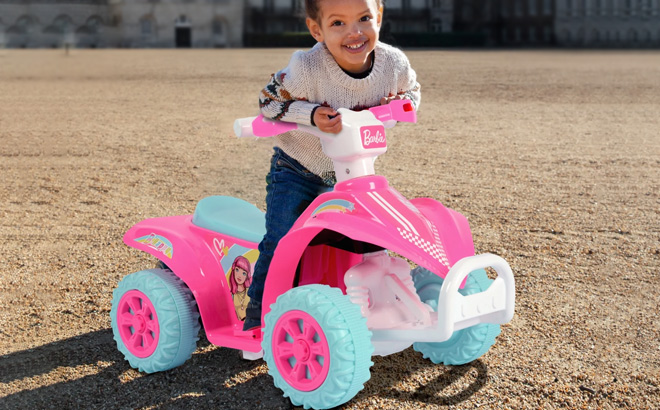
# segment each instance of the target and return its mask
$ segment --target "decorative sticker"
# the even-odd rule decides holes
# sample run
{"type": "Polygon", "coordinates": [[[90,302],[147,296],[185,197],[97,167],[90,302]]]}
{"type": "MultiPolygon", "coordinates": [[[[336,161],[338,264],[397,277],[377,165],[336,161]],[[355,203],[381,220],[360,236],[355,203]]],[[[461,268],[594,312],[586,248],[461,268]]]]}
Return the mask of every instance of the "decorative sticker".
{"type": "Polygon", "coordinates": [[[164,254],[164,255],[170,259],[172,259],[173,255],[173,247],[170,241],[166,238],[160,235],[155,234],[154,232],[149,235],[145,236],[135,239],[135,241],[144,244],[153,249],[164,254]]]}
{"type": "Polygon", "coordinates": [[[362,143],[363,148],[368,149],[384,148],[387,144],[386,141],[385,130],[382,125],[376,125],[372,126],[365,126],[360,128],[360,132],[362,143]]]}
{"type": "Polygon", "coordinates": [[[318,206],[312,213],[312,217],[324,212],[339,212],[344,213],[353,211],[355,207],[355,204],[349,201],[340,199],[334,199],[325,202],[318,206]]]}
{"type": "Polygon", "coordinates": [[[421,237],[407,230],[397,227],[399,234],[404,238],[443,265],[449,270],[451,267],[445,250],[441,243],[433,244],[421,237]]]}
{"type": "Polygon", "coordinates": [[[259,254],[258,250],[248,248],[235,244],[226,247],[224,240],[218,240],[217,238],[213,241],[215,250],[219,254],[221,258],[220,262],[228,283],[232,298],[236,314],[239,320],[244,321],[246,316],[246,309],[250,299],[247,293],[252,281],[252,276],[255,264],[259,254]]]}

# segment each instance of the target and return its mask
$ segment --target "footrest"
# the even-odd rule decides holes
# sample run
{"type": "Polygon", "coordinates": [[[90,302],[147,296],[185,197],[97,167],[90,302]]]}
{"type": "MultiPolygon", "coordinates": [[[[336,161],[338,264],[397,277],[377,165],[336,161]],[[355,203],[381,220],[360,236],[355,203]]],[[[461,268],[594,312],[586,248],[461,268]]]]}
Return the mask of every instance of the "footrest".
{"type": "Polygon", "coordinates": [[[461,259],[451,268],[444,281],[438,298],[438,328],[443,335],[451,335],[454,331],[481,323],[505,324],[513,318],[515,303],[515,281],[510,267],[506,261],[498,256],[490,254],[482,254],[461,259]],[[461,295],[458,291],[460,285],[471,271],[492,267],[498,275],[487,290],[466,296],[461,295]]]}

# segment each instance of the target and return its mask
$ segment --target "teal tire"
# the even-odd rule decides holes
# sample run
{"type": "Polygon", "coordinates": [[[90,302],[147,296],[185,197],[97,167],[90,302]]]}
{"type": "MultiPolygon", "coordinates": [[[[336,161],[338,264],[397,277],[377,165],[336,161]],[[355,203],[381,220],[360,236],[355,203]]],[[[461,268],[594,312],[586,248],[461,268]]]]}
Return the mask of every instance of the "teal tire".
{"type": "MultiPolygon", "coordinates": [[[[438,343],[417,342],[413,344],[414,350],[422,353],[424,358],[429,359],[435,364],[456,365],[462,365],[473,361],[485,354],[495,342],[495,338],[500,334],[500,326],[496,324],[488,324],[482,323],[477,325],[456,331],[448,340],[438,343]]],[[[426,269],[419,267],[411,271],[416,290],[422,301],[437,311],[437,300],[444,280],[426,269]]],[[[458,291],[465,296],[486,290],[492,282],[488,277],[484,269],[469,273],[464,288],[458,291]]]]}
{"type": "Polygon", "coordinates": [[[294,405],[306,408],[324,409],[333,408],[349,401],[359,392],[370,377],[371,357],[374,351],[371,341],[371,332],[367,329],[366,319],[361,315],[359,307],[350,302],[349,298],[338,289],[322,285],[308,285],[292,289],[278,297],[265,318],[264,336],[262,346],[269,373],[273,378],[275,386],[282,390],[294,405]]]}
{"type": "Polygon", "coordinates": [[[186,285],[169,270],[157,269],[150,269],[128,275],[118,285],[113,294],[112,306],[110,314],[113,336],[119,350],[132,367],[142,372],[151,373],[168,370],[183,364],[195,352],[200,328],[198,309],[192,294],[186,285]]]}

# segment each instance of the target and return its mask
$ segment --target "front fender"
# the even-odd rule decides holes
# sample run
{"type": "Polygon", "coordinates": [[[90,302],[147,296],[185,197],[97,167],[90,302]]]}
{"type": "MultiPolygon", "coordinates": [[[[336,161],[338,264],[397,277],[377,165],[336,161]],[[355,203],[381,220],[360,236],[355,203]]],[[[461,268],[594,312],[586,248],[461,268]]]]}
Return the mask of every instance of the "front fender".
{"type": "Polygon", "coordinates": [[[331,231],[342,235],[354,241],[367,243],[393,252],[411,260],[415,263],[443,277],[448,272],[449,268],[441,263],[422,248],[411,243],[389,227],[374,223],[365,225],[361,224],[358,217],[347,214],[335,213],[323,215],[307,220],[302,226],[294,227],[279,243],[270,266],[267,277],[263,302],[265,315],[269,309],[270,304],[275,302],[277,296],[293,287],[298,266],[304,252],[317,236],[324,231],[331,231]],[[357,225],[362,228],[356,229],[357,225]]]}
{"type": "MultiPolygon", "coordinates": [[[[467,219],[432,199],[418,199],[410,201],[390,186],[383,176],[369,176],[338,183],[334,191],[322,194],[308,207],[284,238],[279,243],[274,255],[267,278],[263,301],[266,308],[275,301],[276,296],[293,287],[298,265],[305,250],[319,234],[325,230],[340,234],[340,238],[344,237],[356,242],[362,244],[355,253],[371,252],[375,249],[386,249],[404,257],[444,278],[453,264],[462,258],[475,254],[467,219]]],[[[343,248],[331,236],[328,245],[343,248]]],[[[312,244],[324,243],[317,240],[312,244]]]]}

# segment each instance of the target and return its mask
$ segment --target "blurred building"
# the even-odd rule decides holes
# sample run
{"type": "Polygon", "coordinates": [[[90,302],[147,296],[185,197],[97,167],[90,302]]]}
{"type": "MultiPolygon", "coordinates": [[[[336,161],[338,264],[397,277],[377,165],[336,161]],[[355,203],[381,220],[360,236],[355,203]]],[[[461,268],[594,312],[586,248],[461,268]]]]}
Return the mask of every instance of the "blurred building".
{"type": "MultiPolygon", "coordinates": [[[[418,33],[435,32],[452,32],[453,6],[455,0],[385,0],[385,7],[386,11],[384,15],[383,30],[394,32],[414,32],[418,33]]],[[[301,32],[307,30],[304,19],[304,0],[247,0],[247,16],[246,33],[264,33],[301,32]]]]}
{"type": "Polygon", "coordinates": [[[0,0],[0,45],[11,47],[58,47],[67,44],[83,47],[235,47],[242,45],[244,5],[242,1],[230,0],[0,0]]]}
{"type": "Polygon", "coordinates": [[[555,29],[558,44],[567,46],[580,47],[617,47],[648,48],[660,46],[660,0],[557,0],[556,10],[555,29]]]}
{"type": "MultiPolygon", "coordinates": [[[[381,38],[386,42],[399,45],[439,45],[427,40],[439,40],[441,32],[446,35],[452,31],[453,10],[454,0],[384,0],[385,10],[381,31],[381,38]]],[[[304,0],[246,0],[246,18],[244,42],[248,46],[289,46],[296,47],[313,45],[314,41],[307,33],[304,9],[304,0]]]]}
{"type": "Polygon", "coordinates": [[[484,34],[487,45],[534,47],[543,46],[588,47],[596,48],[605,47],[618,47],[639,48],[660,46],[660,0],[460,0],[456,0],[454,8],[454,30],[460,32],[474,32],[484,34]]]}
{"type": "Polygon", "coordinates": [[[546,46],[555,44],[554,31],[554,21],[555,15],[554,0],[465,0],[457,1],[454,10],[454,30],[460,32],[481,33],[485,38],[486,45],[501,46],[546,46]]]}
{"type": "MultiPolygon", "coordinates": [[[[0,0],[0,47],[60,47],[67,44],[83,47],[227,47],[281,45],[299,46],[313,41],[306,31],[303,0],[0,0]]],[[[660,0],[385,0],[385,12],[381,35],[383,40],[402,46],[470,46],[478,45],[514,47],[660,47],[660,0]]]]}

